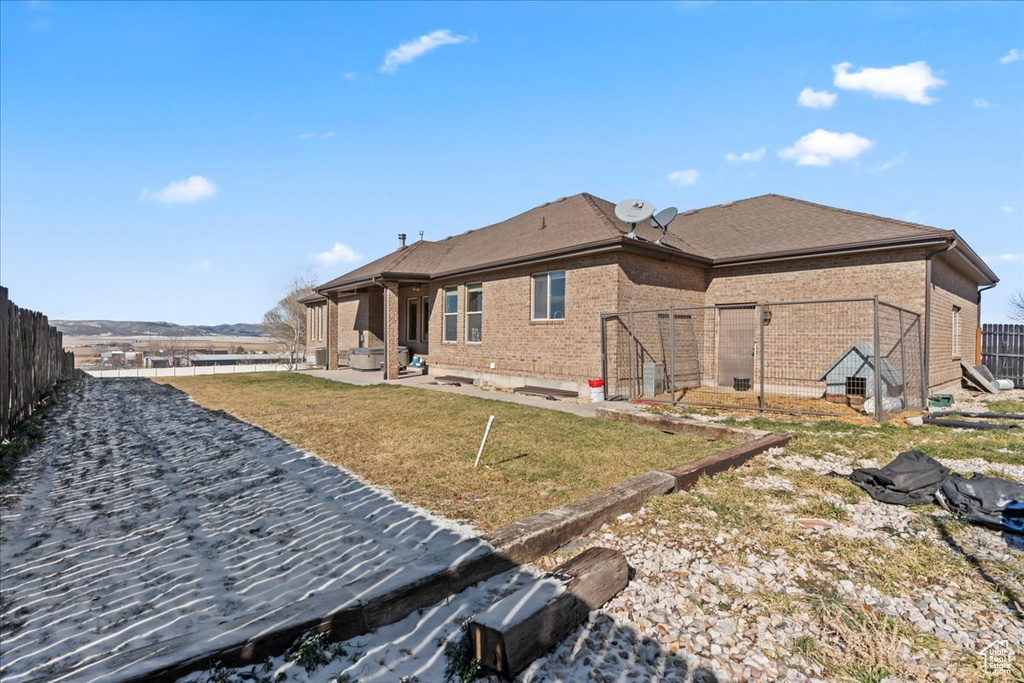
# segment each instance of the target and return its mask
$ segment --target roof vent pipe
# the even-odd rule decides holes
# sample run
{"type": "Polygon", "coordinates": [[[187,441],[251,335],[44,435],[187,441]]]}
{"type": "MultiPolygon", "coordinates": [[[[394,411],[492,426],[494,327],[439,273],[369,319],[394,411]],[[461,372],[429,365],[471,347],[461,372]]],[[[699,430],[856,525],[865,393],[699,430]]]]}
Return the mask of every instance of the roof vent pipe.
{"type": "Polygon", "coordinates": [[[399,233],[398,236],[400,247],[405,247],[406,245],[406,234],[404,233],[399,233]]]}

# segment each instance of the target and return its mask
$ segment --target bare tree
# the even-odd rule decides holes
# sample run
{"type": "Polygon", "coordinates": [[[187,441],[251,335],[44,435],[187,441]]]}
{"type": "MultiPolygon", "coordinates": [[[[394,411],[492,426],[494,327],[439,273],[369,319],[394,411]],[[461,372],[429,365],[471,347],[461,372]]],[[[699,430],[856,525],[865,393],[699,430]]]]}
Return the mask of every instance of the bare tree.
{"type": "Polygon", "coordinates": [[[187,330],[180,328],[176,328],[169,332],[164,343],[166,354],[170,356],[170,367],[181,367],[186,365],[190,343],[187,330]]]}
{"type": "Polygon", "coordinates": [[[273,308],[265,313],[261,325],[266,334],[281,343],[285,348],[289,356],[289,369],[299,362],[300,357],[304,359],[306,351],[306,306],[299,300],[312,293],[315,281],[310,274],[295,275],[289,283],[289,291],[273,308]]]}
{"type": "Polygon", "coordinates": [[[1024,323],[1024,293],[1020,290],[1010,295],[1009,306],[1010,310],[1008,316],[1012,320],[1022,323],[1024,323]]]}

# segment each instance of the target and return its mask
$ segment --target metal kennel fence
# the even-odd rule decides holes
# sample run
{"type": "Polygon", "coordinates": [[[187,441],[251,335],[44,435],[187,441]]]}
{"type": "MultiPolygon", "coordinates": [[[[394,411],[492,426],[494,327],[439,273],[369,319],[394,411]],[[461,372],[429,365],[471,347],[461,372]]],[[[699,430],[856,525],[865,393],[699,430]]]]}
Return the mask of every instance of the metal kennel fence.
{"type": "Polygon", "coordinates": [[[820,415],[849,415],[853,411],[867,414],[879,421],[904,410],[924,409],[926,396],[921,319],[917,314],[874,298],[776,302],[641,310],[601,314],[603,378],[608,399],[639,399],[655,402],[739,408],[820,415]]]}

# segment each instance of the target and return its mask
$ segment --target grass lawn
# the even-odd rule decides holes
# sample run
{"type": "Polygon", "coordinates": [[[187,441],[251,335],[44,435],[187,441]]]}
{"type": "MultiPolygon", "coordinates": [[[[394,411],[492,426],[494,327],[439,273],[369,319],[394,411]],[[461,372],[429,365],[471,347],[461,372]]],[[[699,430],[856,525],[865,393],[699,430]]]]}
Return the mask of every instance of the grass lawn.
{"type": "Polygon", "coordinates": [[[237,375],[161,378],[156,381],[182,389],[203,407],[225,410],[394,492],[398,498],[454,519],[468,520],[481,530],[494,529],[646,472],[675,466],[726,448],[730,444],[684,435],[668,435],[652,429],[622,423],[586,418],[539,408],[395,385],[359,387],[293,373],[254,373],[237,375]],[[496,418],[479,469],[472,466],[490,414],[496,418]]]}

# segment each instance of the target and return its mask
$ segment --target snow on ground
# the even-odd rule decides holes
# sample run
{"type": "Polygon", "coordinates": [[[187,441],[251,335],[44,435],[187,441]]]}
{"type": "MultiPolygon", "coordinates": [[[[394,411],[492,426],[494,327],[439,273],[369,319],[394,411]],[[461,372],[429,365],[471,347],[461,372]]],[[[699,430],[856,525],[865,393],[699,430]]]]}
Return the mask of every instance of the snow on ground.
{"type": "Polygon", "coordinates": [[[143,380],[95,381],[85,381],[47,419],[46,438],[26,455],[12,478],[0,490],[0,616],[0,676],[7,683],[52,677],[58,672],[125,651],[211,627],[239,615],[263,612],[377,572],[389,580],[411,580],[424,570],[417,562],[426,555],[455,558],[480,545],[472,531],[398,502],[385,493],[255,427],[193,404],[184,393],[143,380]]]}

